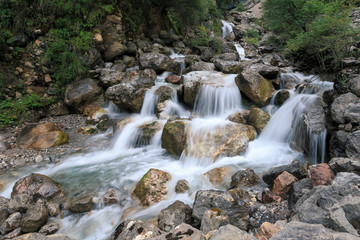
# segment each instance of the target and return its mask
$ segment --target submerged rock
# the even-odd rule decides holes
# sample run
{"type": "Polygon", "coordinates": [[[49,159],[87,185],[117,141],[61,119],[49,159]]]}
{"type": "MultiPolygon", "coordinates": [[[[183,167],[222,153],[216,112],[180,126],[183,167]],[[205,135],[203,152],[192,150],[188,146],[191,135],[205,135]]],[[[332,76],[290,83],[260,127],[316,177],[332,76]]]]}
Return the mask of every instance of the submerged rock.
{"type": "Polygon", "coordinates": [[[161,230],[164,231],[168,232],[173,229],[177,226],[181,224],[181,223],[192,224],[192,209],[186,204],[180,201],[175,201],[174,203],[170,205],[166,208],[162,210],[158,216],[158,225],[161,230]]]}
{"type": "Polygon", "coordinates": [[[175,188],[175,192],[178,193],[183,193],[187,191],[188,189],[189,191],[189,184],[187,180],[183,179],[181,180],[179,180],[176,185],[175,188]]]}
{"type": "Polygon", "coordinates": [[[17,145],[21,148],[34,148],[39,149],[52,147],[60,145],[68,142],[68,134],[60,130],[55,124],[51,123],[42,123],[37,125],[28,125],[22,130],[17,138],[17,145]]]}
{"type": "Polygon", "coordinates": [[[133,189],[132,196],[138,200],[142,206],[150,206],[162,200],[166,199],[168,191],[167,182],[171,180],[171,176],[169,173],[156,169],[150,169],[142,178],[136,185],[134,191],[133,189]]]}

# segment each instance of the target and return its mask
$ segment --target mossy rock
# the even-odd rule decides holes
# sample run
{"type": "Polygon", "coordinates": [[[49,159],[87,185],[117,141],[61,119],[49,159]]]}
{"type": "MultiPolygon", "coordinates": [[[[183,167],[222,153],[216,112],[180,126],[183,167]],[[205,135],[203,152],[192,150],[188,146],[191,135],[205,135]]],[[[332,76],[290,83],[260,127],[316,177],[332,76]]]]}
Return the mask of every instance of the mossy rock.
{"type": "Polygon", "coordinates": [[[260,132],[264,129],[266,125],[270,120],[271,119],[270,115],[263,110],[259,108],[251,108],[250,113],[247,119],[249,124],[255,127],[258,132],[260,132]]]}

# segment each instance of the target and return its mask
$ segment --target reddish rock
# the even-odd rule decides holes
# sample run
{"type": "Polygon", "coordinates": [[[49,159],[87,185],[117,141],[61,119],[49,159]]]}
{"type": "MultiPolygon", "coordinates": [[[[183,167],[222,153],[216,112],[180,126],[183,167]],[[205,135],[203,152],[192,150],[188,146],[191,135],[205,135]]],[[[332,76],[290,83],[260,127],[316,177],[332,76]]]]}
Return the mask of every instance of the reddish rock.
{"type": "Polygon", "coordinates": [[[313,186],[324,185],[330,185],[335,176],[333,171],[331,169],[328,164],[324,163],[319,164],[311,165],[309,168],[309,175],[312,181],[313,186]]]}
{"type": "Polygon", "coordinates": [[[287,199],[288,197],[288,193],[290,189],[292,183],[296,182],[298,179],[291,174],[285,171],[281,174],[274,180],[273,191],[275,194],[280,196],[284,199],[287,199]]]}
{"type": "Polygon", "coordinates": [[[179,84],[180,82],[181,77],[176,75],[170,75],[166,77],[165,80],[167,82],[175,84],[179,84]]]}
{"type": "Polygon", "coordinates": [[[281,230],[281,229],[273,224],[272,224],[268,222],[264,222],[259,229],[256,235],[256,238],[260,240],[269,240],[277,231],[281,230]]]}
{"type": "Polygon", "coordinates": [[[262,202],[266,204],[266,203],[275,202],[281,202],[282,198],[281,197],[274,194],[270,191],[269,190],[265,190],[262,194],[262,202]]]}

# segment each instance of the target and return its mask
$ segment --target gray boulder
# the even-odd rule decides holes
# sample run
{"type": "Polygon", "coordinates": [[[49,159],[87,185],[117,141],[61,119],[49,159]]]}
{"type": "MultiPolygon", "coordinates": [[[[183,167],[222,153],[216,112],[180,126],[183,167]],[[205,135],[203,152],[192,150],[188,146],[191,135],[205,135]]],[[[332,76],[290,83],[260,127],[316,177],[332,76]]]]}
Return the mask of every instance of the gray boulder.
{"type": "Polygon", "coordinates": [[[310,178],[305,178],[292,184],[290,191],[288,202],[289,202],[289,207],[293,207],[299,199],[307,193],[313,188],[312,181],[310,178]]]}
{"type": "Polygon", "coordinates": [[[353,132],[352,133],[348,135],[346,142],[346,153],[348,157],[356,159],[360,159],[360,130],[353,132]]]}
{"type": "Polygon", "coordinates": [[[0,196],[0,224],[4,222],[6,220],[9,215],[8,209],[9,199],[8,199],[4,197],[0,196]]]}
{"type": "Polygon", "coordinates": [[[329,165],[331,168],[335,173],[342,172],[349,172],[354,173],[360,175],[360,161],[355,159],[345,158],[333,158],[329,163],[329,165]]]}
{"type": "MultiPolygon", "coordinates": [[[[337,184],[335,180],[331,186],[316,186],[307,194],[300,198],[295,206],[295,209],[298,215],[300,221],[313,224],[321,224],[336,231],[347,232],[357,236],[359,235],[356,229],[360,229],[360,190],[359,188],[360,180],[356,178],[350,180],[344,185],[337,184]]],[[[344,183],[342,180],[340,183],[344,183]]]]}
{"type": "Polygon", "coordinates": [[[73,82],[67,86],[65,93],[65,97],[64,99],[66,104],[77,109],[83,109],[86,104],[90,103],[95,100],[101,95],[102,91],[102,89],[97,85],[96,81],[90,78],[85,78],[73,82]]]}
{"type": "Polygon", "coordinates": [[[216,53],[216,52],[213,48],[209,47],[205,47],[201,48],[201,54],[200,56],[201,60],[202,60],[206,62],[210,60],[216,53]]]}
{"type": "Polygon", "coordinates": [[[220,227],[219,230],[214,233],[209,239],[210,240],[228,240],[232,239],[241,240],[256,240],[256,238],[252,235],[232,225],[228,224],[228,225],[220,227]]]}
{"type": "Polygon", "coordinates": [[[23,217],[21,222],[21,226],[22,232],[26,233],[29,232],[35,232],[39,230],[42,226],[46,224],[48,217],[48,211],[47,207],[41,204],[36,204],[30,206],[27,211],[23,217]]]}
{"type": "Polygon", "coordinates": [[[24,213],[25,213],[28,208],[32,203],[32,201],[29,195],[27,194],[15,194],[10,200],[8,205],[8,209],[9,213],[19,212],[24,213]]]}
{"type": "Polygon", "coordinates": [[[185,223],[182,223],[169,232],[168,233],[164,233],[161,235],[157,237],[151,238],[151,240],[199,240],[205,240],[204,234],[202,232],[195,228],[185,223]]]}
{"type": "Polygon", "coordinates": [[[360,101],[358,97],[352,93],[348,93],[341,95],[335,99],[331,106],[331,115],[333,120],[337,123],[344,123],[348,122],[353,123],[351,122],[359,123],[360,121],[360,101]]]}
{"type": "Polygon", "coordinates": [[[56,233],[61,227],[61,226],[58,222],[54,221],[51,221],[47,222],[44,226],[43,225],[39,231],[40,234],[48,235],[56,233]]]}
{"type": "Polygon", "coordinates": [[[151,87],[155,84],[156,76],[155,70],[147,69],[138,72],[130,71],[126,73],[121,81],[121,83],[108,88],[106,91],[105,96],[107,99],[113,101],[120,109],[125,110],[129,110],[133,112],[140,112],[141,108],[145,95],[146,90],[151,87]]]}
{"type": "Polygon", "coordinates": [[[1,234],[3,234],[3,235],[20,227],[21,223],[22,216],[21,213],[17,212],[12,214],[11,214],[2,224],[0,228],[1,234]]]}
{"type": "Polygon", "coordinates": [[[238,61],[229,61],[220,59],[216,59],[214,62],[215,65],[217,69],[218,69],[222,72],[231,74],[236,73],[236,69],[239,63],[238,61]]]}
{"type": "Polygon", "coordinates": [[[190,65],[190,71],[213,71],[215,70],[215,66],[214,63],[202,62],[202,61],[200,62],[196,62],[190,65]]]}
{"type": "Polygon", "coordinates": [[[87,212],[91,211],[92,207],[92,196],[80,196],[80,197],[73,200],[72,200],[70,204],[69,209],[72,213],[80,213],[87,212]]]}
{"type": "Polygon", "coordinates": [[[174,203],[170,205],[166,208],[162,210],[158,216],[158,226],[160,230],[168,232],[173,229],[182,223],[192,224],[192,209],[186,204],[180,201],[175,201],[174,203]]]}
{"type": "Polygon", "coordinates": [[[356,75],[355,77],[350,79],[348,82],[348,86],[350,91],[358,97],[360,97],[360,75],[356,75]]]}
{"type": "Polygon", "coordinates": [[[251,169],[247,168],[246,170],[241,170],[235,173],[231,178],[231,185],[230,183],[231,188],[244,187],[250,187],[256,185],[260,182],[260,177],[251,169]]]}
{"type": "Polygon", "coordinates": [[[346,150],[346,143],[349,133],[345,131],[341,130],[333,133],[330,140],[330,145],[329,147],[330,151],[330,155],[333,157],[347,157],[346,150]]]}
{"type": "Polygon", "coordinates": [[[322,106],[322,101],[320,97],[318,97],[313,103],[310,107],[308,107],[305,115],[304,116],[304,122],[308,130],[309,130],[314,134],[318,134],[323,133],[326,129],[325,125],[326,123],[324,110],[322,106]]]}
{"type": "Polygon", "coordinates": [[[312,224],[294,221],[291,221],[281,230],[277,232],[272,236],[271,240],[281,240],[285,239],[302,240],[311,240],[315,239],[328,240],[358,240],[360,238],[348,233],[336,232],[330,229],[326,228],[320,224],[312,224]]]}
{"type": "Polygon", "coordinates": [[[140,60],[140,65],[142,69],[152,69],[156,71],[157,72],[165,71],[166,70],[171,59],[166,55],[158,53],[146,53],[141,56],[140,57],[139,62],[140,60]]]}
{"type": "Polygon", "coordinates": [[[249,211],[249,207],[246,203],[241,201],[237,202],[228,192],[219,190],[201,190],[196,193],[193,209],[193,216],[195,225],[200,225],[205,212],[209,209],[215,208],[219,209],[228,215],[231,224],[240,228],[246,230],[248,225],[249,211]]]}
{"type": "Polygon", "coordinates": [[[227,215],[222,212],[221,210],[214,209],[210,209],[205,212],[201,222],[201,225],[200,230],[206,234],[207,233],[213,230],[216,230],[225,225],[229,224],[229,220],[227,215]]]}

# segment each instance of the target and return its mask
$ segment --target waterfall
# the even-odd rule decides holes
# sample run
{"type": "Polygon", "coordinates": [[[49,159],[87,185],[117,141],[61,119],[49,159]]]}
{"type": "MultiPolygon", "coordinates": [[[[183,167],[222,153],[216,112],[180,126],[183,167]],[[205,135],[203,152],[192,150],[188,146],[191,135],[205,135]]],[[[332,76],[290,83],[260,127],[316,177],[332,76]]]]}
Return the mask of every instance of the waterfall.
{"type": "Polygon", "coordinates": [[[233,24],[228,22],[224,20],[221,20],[222,24],[221,33],[222,31],[222,37],[224,38],[230,33],[233,31],[233,26],[234,26],[233,24]]]}
{"type": "Polygon", "coordinates": [[[244,56],[246,56],[245,53],[245,49],[238,43],[234,44],[234,45],[239,55],[239,57],[241,61],[245,61],[250,60],[244,56]]]}

